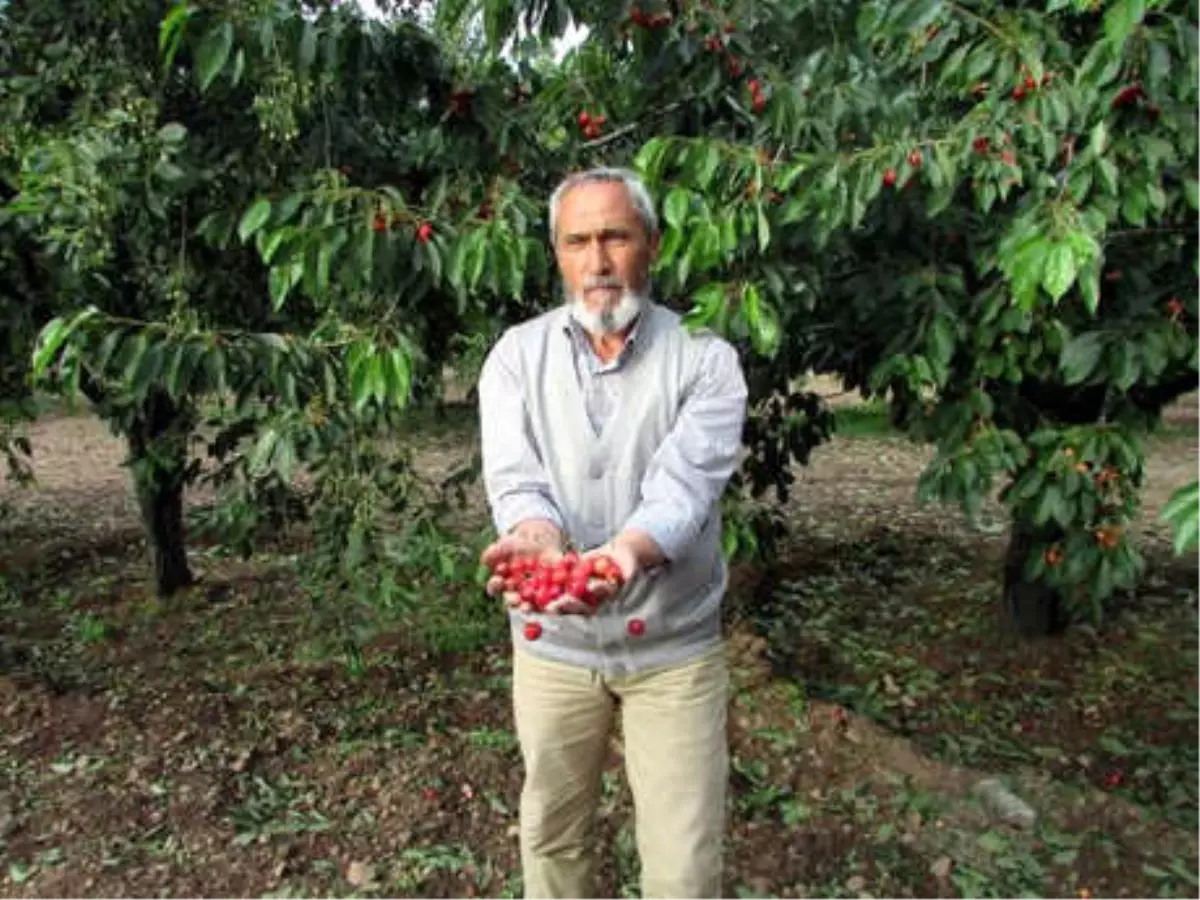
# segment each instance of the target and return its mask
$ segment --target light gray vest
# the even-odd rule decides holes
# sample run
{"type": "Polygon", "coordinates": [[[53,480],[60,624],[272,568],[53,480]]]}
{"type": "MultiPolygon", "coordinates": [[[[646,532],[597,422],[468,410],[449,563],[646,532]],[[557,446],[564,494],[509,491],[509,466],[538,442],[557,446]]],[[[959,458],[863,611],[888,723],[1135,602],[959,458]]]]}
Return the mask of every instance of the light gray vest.
{"type": "MultiPolygon", "coordinates": [[[[672,428],[688,386],[695,381],[705,345],[713,336],[688,333],[677,314],[654,303],[642,315],[637,345],[619,376],[623,381],[620,400],[597,437],[590,423],[573,365],[567,310],[563,306],[517,326],[526,406],[536,447],[541,455],[554,500],[564,518],[569,540],[582,551],[601,545],[615,535],[639,505],[641,481],[658,447],[672,428]]],[[[525,651],[550,659],[584,667],[612,676],[680,663],[716,645],[721,639],[721,606],[729,578],[720,548],[721,518],[718,504],[686,554],[653,573],[638,577],[592,617],[510,614],[513,641],[525,651]],[[531,617],[542,624],[542,634],[535,642],[525,639],[522,628],[531,617]],[[645,626],[641,635],[629,634],[628,622],[639,618],[645,626]]]]}

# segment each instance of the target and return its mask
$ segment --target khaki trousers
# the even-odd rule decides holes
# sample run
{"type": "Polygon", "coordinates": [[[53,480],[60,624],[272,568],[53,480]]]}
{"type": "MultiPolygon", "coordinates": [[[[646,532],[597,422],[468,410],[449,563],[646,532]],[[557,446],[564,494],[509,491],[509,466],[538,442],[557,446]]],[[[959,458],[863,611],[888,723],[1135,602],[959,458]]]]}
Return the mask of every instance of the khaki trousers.
{"type": "Polygon", "coordinates": [[[598,858],[594,827],[601,791],[601,776],[616,715],[621,714],[626,770],[635,806],[635,825],[644,897],[707,898],[721,897],[722,859],[729,760],[727,722],[730,682],[723,645],[679,666],[610,679],[592,671],[539,659],[517,648],[514,653],[513,700],[516,726],[525,766],[525,780],[520,803],[520,845],[526,897],[596,897],[598,858]]]}

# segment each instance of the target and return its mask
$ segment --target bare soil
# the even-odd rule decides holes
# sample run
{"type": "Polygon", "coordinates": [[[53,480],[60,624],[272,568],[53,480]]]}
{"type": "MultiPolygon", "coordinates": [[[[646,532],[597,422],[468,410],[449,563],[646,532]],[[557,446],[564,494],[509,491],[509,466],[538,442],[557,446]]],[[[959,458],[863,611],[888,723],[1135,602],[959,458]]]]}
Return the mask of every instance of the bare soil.
{"type": "MultiPolygon", "coordinates": [[[[0,896],[520,896],[515,825],[521,770],[507,696],[508,650],[502,628],[476,648],[450,654],[422,643],[416,625],[383,631],[370,640],[361,670],[313,652],[319,629],[289,556],[276,554],[238,562],[201,547],[192,554],[202,586],[166,604],[147,591],[137,516],[118,442],[92,417],[57,416],[32,428],[38,485],[0,490],[0,663],[0,896]]],[[[1172,558],[1157,512],[1175,487],[1196,477],[1197,441],[1177,435],[1152,444],[1140,532],[1150,563],[1144,585],[1110,623],[1037,644],[1016,641],[999,629],[995,602],[1004,534],[986,529],[1001,518],[992,508],[978,530],[951,509],[916,507],[913,488],[929,452],[893,437],[838,438],[801,470],[788,511],[796,535],[783,565],[771,573],[739,567],[730,606],[730,653],[738,686],[730,726],[735,761],[726,889],[733,896],[1196,896],[1196,564],[1172,558]],[[977,800],[979,782],[992,774],[1035,808],[1033,828],[1005,826],[977,800]]],[[[638,868],[617,741],[606,777],[601,831],[605,896],[636,896],[638,868]]],[[[470,432],[420,436],[422,469],[446,472],[472,449],[470,432]]],[[[466,516],[482,527],[482,502],[476,495],[466,516]]],[[[1186,424],[1195,402],[1174,414],[1186,424]]]]}

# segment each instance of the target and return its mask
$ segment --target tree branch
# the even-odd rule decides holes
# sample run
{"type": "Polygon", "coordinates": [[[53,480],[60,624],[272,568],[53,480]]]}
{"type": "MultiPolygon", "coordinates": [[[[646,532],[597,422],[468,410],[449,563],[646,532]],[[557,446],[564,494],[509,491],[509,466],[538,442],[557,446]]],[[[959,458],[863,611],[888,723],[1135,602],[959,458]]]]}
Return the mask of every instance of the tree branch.
{"type": "MultiPolygon", "coordinates": [[[[604,136],[584,143],[583,146],[588,149],[593,149],[603,146],[637,130],[642,127],[649,124],[652,118],[632,122],[617,129],[604,136]]],[[[660,115],[664,115],[682,106],[693,98],[686,99],[674,102],[658,110],[660,115]]]]}
{"type": "Polygon", "coordinates": [[[1179,397],[1196,390],[1200,387],[1200,373],[1191,371],[1172,379],[1156,385],[1140,388],[1136,387],[1130,392],[1130,396],[1140,408],[1153,410],[1157,412],[1179,397]]]}

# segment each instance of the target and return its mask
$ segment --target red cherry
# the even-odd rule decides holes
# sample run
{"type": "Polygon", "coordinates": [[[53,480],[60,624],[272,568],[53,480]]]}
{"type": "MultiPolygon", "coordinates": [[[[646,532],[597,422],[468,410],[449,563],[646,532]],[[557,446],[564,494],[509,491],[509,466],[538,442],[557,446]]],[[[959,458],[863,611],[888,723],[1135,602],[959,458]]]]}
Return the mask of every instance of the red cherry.
{"type": "Polygon", "coordinates": [[[495,566],[494,573],[495,575],[503,578],[509,576],[512,571],[512,567],[508,561],[501,561],[495,566]]]}
{"type": "Polygon", "coordinates": [[[1018,86],[1013,89],[1012,94],[1013,99],[1018,100],[1018,101],[1023,99],[1025,95],[1025,90],[1022,86],[1018,86]]]}
{"type": "Polygon", "coordinates": [[[917,149],[913,149],[908,156],[908,163],[914,168],[920,168],[922,161],[922,157],[921,152],[917,149]]]}
{"type": "Polygon", "coordinates": [[[630,635],[634,637],[639,637],[645,633],[645,622],[641,619],[636,618],[630,620],[627,624],[627,630],[630,635]]]}
{"type": "Polygon", "coordinates": [[[418,242],[423,244],[428,243],[433,233],[433,226],[427,222],[422,222],[418,228],[416,235],[418,242]]]}
{"type": "Polygon", "coordinates": [[[568,569],[572,569],[578,565],[580,558],[578,553],[574,551],[569,551],[562,557],[562,562],[568,569]]]}
{"type": "Polygon", "coordinates": [[[590,115],[586,112],[581,112],[578,117],[578,123],[581,128],[584,128],[590,123],[591,119],[590,115]]]}
{"type": "Polygon", "coordinates": [[[528,641],[535,641],[542,635],[542,626],[537,622],[532,621],[526,623],[523,630],[524,636],[528,641]]]}
{"type": "Polygon", "coordinates": [[[898,177],[895,169],[891,168],[888,168],[883,175],[883,182],[885,186],[890,187],[895,186],[898,177]]]}
{"type": "Polygon", "coordinates": [[[517,578],[510,576],[505,579],[504,582],[503,588],[505,592],[510,592],[519,591],[520,587],[520,582],[517,578]]]}
{"type": "Polygon", "coordinates": [[[1027,76],[1024,81],[1024,85],[1027,90],[1033,90],[1037,85],[1037,81],[1031,76],[1027,76]]]}

